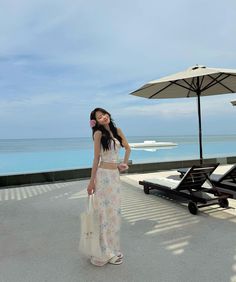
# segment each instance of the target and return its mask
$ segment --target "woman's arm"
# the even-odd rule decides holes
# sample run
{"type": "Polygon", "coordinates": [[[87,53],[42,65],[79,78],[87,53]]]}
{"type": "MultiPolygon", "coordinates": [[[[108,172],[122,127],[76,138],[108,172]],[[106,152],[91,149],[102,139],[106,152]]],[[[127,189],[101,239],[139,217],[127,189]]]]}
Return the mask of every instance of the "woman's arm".
{"type": "Polygon", "coordinates": [[[94,157],[93,164],[92,168],[90,181],[87,188],[87,191],[89,195],[93,194],[95,191],[95,179],[98,166],[100,157],[101,143],[101,137],[102,135],[100,131],[96,131],[94,135],[94,157]]]}
{"type": "Polygon", "coordinates": [[[131,150],[127,140],[125,136],[121,130],[120,128],[117,128],[119,136],[122,138],[122,145],[124,146],[125,150],[125,154],[123,162],[124,164],[128,165],[129,158],[131,150]]]}

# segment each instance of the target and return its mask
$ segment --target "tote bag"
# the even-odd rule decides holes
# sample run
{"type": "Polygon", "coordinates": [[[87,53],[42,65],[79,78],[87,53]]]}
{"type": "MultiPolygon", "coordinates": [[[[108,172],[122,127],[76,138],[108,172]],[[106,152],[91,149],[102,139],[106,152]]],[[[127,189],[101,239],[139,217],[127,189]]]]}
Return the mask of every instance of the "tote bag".
{"type": "Polygon", "coordinates": [[[87,203],[87,207],[86,211],[82,212],[80,216],[81,229],[80,236],[79,247],[79,251],[86,256],[91,257],[89,256],[99,257],[101,256],[100,237],[100,230],[98,213],[94,210],[94,199],[95,195],[89,195],[88,198],[87,203]]]}

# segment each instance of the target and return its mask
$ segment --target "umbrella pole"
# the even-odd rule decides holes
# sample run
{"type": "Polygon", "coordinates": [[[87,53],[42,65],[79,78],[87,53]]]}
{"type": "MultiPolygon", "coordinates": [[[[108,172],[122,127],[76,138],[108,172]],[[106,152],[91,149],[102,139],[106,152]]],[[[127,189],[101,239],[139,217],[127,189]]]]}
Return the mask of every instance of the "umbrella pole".
{"type": "Polygon", "coordinates": [[[197,90],[196,95],[197,93],[198,107],[198,113],[199,129],[199,141],[200,157],[200,164],[203,164],[203,160],[202,147],[202,135],[201,120],[201,106],[200,101],[201,91],[199,90],[197,90]]]}

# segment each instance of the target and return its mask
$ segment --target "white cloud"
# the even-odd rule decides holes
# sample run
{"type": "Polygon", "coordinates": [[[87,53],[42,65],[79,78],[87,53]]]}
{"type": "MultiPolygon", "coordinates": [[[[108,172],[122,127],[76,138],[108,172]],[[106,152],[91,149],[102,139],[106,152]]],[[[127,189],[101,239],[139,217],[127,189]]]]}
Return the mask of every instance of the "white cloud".
{"type": "MultiPolygon", "coordinates": [[[[229,0],[226,5],[221,1],[216,0],[213,6],[202,1],[185,0],[175,1],[134,0],[128,1],[122,0],[117,2],[105,0],[97,1],[82,1],[42,0],[0,1],[0,117],[0,127],[7,127],[9,122],[13,123],[20,120],[32,125],[36,122],[47,130],[47,120],[60,120],[63,112],[63,121],[67,125],[75,122],[86,123],[90,110],[97,106],[101,106],[111,111],[116,118],[128,117],[130,122],[135,117],[154,117],[158,116],[166,120],[190,118],[195,118],[198,110],[194,99],[169,101],[138,99],[127,94],[147,81],[182,70],[196,63],[217,67],[236,68],[236,54],[234,48],[236,41],[233,35],[236,30],[236,1],[229,0]]],[[[217,97],[202,99],[202,114],[206,116],[233,115],[233,108],[228,105],[227,97],[218,99],[217,97]]]]}
{"type": "MultiPolygon", "coordinates": [[[[170,100],[163,102],[163,100],[154,99],[150,101],[154,104],[147,104],[140,102],[139,105],[135,105],[127,106],[123,108],[119,106],[115,111],[116,113],[120,113],[125,116],[133,116],[137,115],[150,117],[151,116],[158,115],[160,118],[169,119],[192,117],[196,116],[197,112],[197,100],[193,98],[189,99],[177,99],[173,102],[170,100]]],[[[224,115],[235,114],[235,110],[232,106],[230,102],[233,99],[234,95],[228,94],[230,95],[213,96],[209,97],[205,97],[201,99],[201,111],[204,116],[224,115]]]]}

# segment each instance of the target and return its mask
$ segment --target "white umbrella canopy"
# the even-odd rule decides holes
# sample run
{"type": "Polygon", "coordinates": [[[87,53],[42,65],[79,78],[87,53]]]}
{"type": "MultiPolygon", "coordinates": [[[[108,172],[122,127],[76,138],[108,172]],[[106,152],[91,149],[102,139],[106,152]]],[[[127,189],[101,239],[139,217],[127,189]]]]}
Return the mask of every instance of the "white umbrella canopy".
{"type": "Polygon", "coordinates": [[[168,76],[155,80],[149,82],[144,85],[130,94],[150,99],[182,98],[191,97],[197,97],[198,103],[199,136],[200,156],[201,164],[203,159],[202,152],[202,141],[201,118],[201,110],[200,97],[203,96],[223,94],[232,93],[236,93],[236,69],[232,69],[210,68],[200,65],[195,66],[191,67],[184,71],[168,76]]]}
{"type": "Polygon", "coordinates": [[[135,91],[130,94],[134,95],[147,98],[158,98],[156,99],[167,98],[196,97],[196,93],[199,91],[202,96],[214,95],[221,94],[232,93],[236,92],[236,70],[226,69],[208,68],[204,66],[197,66],[199,65],[188,68],[187,70],[168,76],[164,77],[160,79],[151,81],[135,91]]]}

